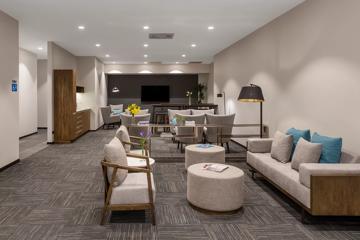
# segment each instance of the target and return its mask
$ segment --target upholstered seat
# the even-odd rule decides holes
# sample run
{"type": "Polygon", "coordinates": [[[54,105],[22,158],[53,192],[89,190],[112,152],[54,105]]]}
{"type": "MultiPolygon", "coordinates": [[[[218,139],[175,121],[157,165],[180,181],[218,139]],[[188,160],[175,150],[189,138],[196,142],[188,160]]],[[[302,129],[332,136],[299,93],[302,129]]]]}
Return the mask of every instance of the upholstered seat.
{"type": "MultiPolygon", "coordinates": [[[[146,173],[129,173],[126,178],[120,186],[113,188],[111,197],[110,204],[125,204],[150,203],[149,198],[147,179],[146,173]]],[[[153,196],[153,202],[155,199],[155,186],[153,176],[151,172],[151,177],[153,196]]]]}

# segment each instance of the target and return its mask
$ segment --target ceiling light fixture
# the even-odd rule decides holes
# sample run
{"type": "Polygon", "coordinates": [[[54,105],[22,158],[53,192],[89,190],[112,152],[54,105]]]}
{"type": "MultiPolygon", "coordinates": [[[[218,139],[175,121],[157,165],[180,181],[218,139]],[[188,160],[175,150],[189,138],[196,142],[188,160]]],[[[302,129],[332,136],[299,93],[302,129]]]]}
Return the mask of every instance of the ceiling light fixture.
{"type": "Polygon", "coordinates": [[[179,62],[175,62],[175,64],[179,64],[179,62]]]}
{"type": "Polygon", "coordinates": [[[105,57],[108,58],[111,56],[108,54],[106,54],[105,57]]]}
{"type": "Polygon", "coordinates": [[[80,30],[85,30],[85,26],[81,25],[79,25],[78,28],[80,30]]]}
{"type": "Polygon", "coordinates": [[[213,26],[208,26],[208,30],[214,30],[216,28],[213,26]]]}
{"type": "Polygon", "coordinates": [[[186,54],[184,54],[180,55],[184,58],[186,58],[186,54]]]}
{"type": "Polygon", "coordinates": [[[145,30],[149,30],[150,27],[146,25],[147,26],[143,26],[144,31],[145,30]]]}
{"type": "Polygon", "coordinates": [[[146,42],[143,46],[146,48],[149,46],[146,42]]]}
{"type": "Polygon", "coordinates": [[[144,64],[148,64],[149,63],[145,61],[144,64]]]}
{"type": "Polygon", "coordinates": [[[41,51],[43,50],[43,47],[39,46],[37,49],[41,51]]]}
{"type": "Polygon", "coordinates": [[[194,43],[192,44],[191,45],[192,48],[194,48],[198,46],[194,43]]]}
{"type": "Polygon", "coordinates": [[[144,58],[148,58],[148,55],[146,54],[144,54],[144,58]]]}
{"type": "Polygon", "coordinates": [[[99,48],[100,46],[101,48],[101,44],[100,43],[96,43],[95,46],[99,48]]]}

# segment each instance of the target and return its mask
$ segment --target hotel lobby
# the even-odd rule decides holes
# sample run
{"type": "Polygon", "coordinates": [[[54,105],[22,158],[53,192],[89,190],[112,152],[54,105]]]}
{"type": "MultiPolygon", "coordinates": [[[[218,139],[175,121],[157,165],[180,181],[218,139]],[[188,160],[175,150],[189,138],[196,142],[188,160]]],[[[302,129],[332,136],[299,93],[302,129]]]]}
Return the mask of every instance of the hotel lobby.
{"type": "Polygon", "coordinates": [[[354,0],[206,0],[173,2],[157,0],[91,1],[0,0],[0,109],[2,116],[0,127],[0,239],[60,240],[103,239],[234,239],[259,240],[267,239],[352,240],[360,239],[360,152],[356,133],[360,131],[357,105],[360,101],[360,50],[356,47],[360,40],[357,24],[360,20],[360,1],[354,0]]]}

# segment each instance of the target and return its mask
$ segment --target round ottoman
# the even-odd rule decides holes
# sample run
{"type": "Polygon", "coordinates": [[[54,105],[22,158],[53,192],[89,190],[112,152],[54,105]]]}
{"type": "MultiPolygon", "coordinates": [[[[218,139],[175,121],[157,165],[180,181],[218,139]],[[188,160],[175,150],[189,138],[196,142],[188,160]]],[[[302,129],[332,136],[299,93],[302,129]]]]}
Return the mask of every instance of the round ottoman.
{"type": "Polygon", "coordinates": [[[193,205],[200,208],[212,211],[223,212],[236,210],[242,207],[244,196],[244,173],[241,169],[231,166],[222,172],[220,173],[207,170],[203,168],[206,163],[203,163],[190,166],[187,173],[187,200],[193,205]]]}
{"type": "Polygon", "coordinates": [[[225,150],[223,147],[215,145],[211,145],[211,147],[206,148],[202,147],[198,147],[202,145],[200,144],[196,144],[192,145],[189,145],[185,147],[185,168],[188,169],[188,167],[194,164],[201,163],[225,163],[225,150]]]}

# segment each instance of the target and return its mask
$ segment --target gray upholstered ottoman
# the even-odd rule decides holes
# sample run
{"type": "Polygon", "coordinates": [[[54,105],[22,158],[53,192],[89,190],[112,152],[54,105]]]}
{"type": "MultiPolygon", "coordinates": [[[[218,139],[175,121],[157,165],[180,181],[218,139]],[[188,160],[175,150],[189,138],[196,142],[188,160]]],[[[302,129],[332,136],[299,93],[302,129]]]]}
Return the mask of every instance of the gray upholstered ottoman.
{"type": "Polygon", "coordinates": [[[225,163],[225,150],[223,147],[215,145],[211,145],[211,147],[205,148],[199,147],[199,144],[195,144],[193,145],[189,145],[185,147],[185,168],[188,169],[188,167],[194,164],[201,163],[225,163]]]}
{"type": "Polygon", "coordinates": [[[244,196],[244,172],[240,169],[232,166],[220,173],[202,169],[205,163],[199,163],[201,164],[196,164],[189,167],[187,173],[187,200],[193,205],[200,208],[212,211],[216,211],[223,212],[236,210],[242,207],[244,196]]]}

